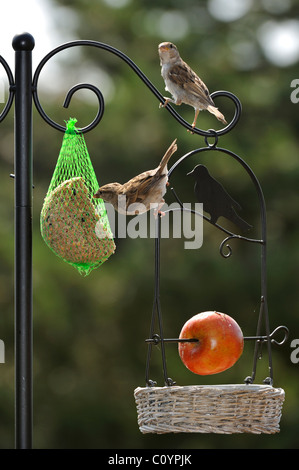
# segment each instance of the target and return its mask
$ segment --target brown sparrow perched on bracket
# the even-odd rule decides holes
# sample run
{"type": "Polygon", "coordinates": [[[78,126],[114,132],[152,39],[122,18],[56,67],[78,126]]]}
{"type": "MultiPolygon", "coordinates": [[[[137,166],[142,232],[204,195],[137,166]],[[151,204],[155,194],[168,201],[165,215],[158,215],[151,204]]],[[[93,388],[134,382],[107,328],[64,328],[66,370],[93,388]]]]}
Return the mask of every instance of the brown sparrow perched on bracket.
{"type": "Polygon", "coordinates": [[[173,99],[166,97],[164,104],[160,104],[160,107],[165,107],[170,102],[180,106],[183,102],[195,108],[195,115],[192,125],[193,129],[196,125],[197,118],[200,111],[205,109],[216,116],[216,118],[225,124],[227,123],[223,115],[215,106],[208,89],[204,83],[188,65],[181,58],[178,50],[176,46],[170,42],[163,42],[158,46],[158,50],[160,58],[161,74],[164,80],[166,87],[165,89],[171,93],[173,99]]]}
{"type": "Polygon", "coordinates": [[[168,175],[167,164],[170,158],[177,149],[176,138],[166,152],[157,168],[146,171],[134,177],[124,184],[116,183],[107,184],[99,188],[93,197],[103,199],[106,203],[111,203],[116,210],[121,214],[132,215],[141,214],[152,208],[151,204],[158,206],[154,212],[160,212],[160,209],[165,202],[163,197],[166,192],[166,187],[168,183],[168,175]]]}

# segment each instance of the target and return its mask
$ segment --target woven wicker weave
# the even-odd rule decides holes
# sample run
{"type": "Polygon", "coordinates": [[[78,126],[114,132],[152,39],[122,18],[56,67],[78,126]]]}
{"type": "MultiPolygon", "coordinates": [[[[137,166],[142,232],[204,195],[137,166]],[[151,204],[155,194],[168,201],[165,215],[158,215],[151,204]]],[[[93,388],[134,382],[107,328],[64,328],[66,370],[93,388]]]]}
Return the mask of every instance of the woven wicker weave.
{"type": "Polygon", "coordinates": [[[198,433],[221,433],[225,434],[238,433],[271,434],[279,432],[279,424],[281,416],[281,412],[285,394],[283,389],[265,385],[239,385],[213,385],[156,387],[136,388],[134,394],[137,407],[138,423],[141,433],[177,433],[181,432],[198,433]]]}

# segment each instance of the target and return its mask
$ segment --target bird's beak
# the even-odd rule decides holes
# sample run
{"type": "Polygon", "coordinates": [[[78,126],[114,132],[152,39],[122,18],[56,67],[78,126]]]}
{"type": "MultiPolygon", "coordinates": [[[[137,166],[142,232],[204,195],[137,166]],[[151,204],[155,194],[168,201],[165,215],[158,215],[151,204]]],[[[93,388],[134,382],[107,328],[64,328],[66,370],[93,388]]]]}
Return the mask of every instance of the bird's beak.
{"type": "Polygon", "coordinates": [[[159,46],[159,50],[163,51],[167,51],[171,48],[167,47],[169,46],[163,43],[162,42],[159,46]]]}

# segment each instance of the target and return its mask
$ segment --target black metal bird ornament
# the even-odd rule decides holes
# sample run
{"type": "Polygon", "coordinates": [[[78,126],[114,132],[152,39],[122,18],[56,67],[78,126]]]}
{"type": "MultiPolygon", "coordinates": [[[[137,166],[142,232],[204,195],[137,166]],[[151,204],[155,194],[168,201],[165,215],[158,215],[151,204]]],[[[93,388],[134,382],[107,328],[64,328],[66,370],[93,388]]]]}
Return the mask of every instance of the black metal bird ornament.
{"type": "Polygon", "coordinates": [[[210,221],[212,224],[216,224],[219,217],[224,217],[239,227],[244,232],[249,230],[253,227],[242,219],[236,212],[236,210],[241,210],[241,206],[233,199],[219,182],[211,176],[208,170],[205,166],[200,164],[195,167],[192,171],[187,174],[193,176],[195,180],[194,192],[199,202],[203,204],[203,210],[210,214],[210,221]]]}

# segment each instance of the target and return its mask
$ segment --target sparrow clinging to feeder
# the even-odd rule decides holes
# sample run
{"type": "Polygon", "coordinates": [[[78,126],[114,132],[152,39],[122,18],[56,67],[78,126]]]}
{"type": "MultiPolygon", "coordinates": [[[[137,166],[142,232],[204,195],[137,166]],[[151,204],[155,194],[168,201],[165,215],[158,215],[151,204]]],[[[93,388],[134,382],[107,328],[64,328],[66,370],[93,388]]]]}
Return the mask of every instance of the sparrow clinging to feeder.
{"type": "Polygon", "coordinates": [[[131,215],[141,214],[151,209],[151,205],[157,205],[156,210],[159,212],[165,201],[163,197],[166,191],[166,186],[168,182],[168,175],[167,164],[170,158],[177,149],[176,138],[166,152],[157,168],[146,171],[134,177],[124,184],[116,183],[107,184],[99,188],[93,197],[103,199],[106,203],[111,203],[116,210],[122,214],[131,215]]]}
{"type": "Polygon", "coordinates": [[[206,110],[215,115],[218,120],[227,125],[227,123],[222,113],[216,107],[210,95],[207,87],[194,71],[189,67],[187,63],[183,61],[176,46],[170,42],[164,42],[158,45],[158,50],[160,58],[161,74],[164,80],[166,86],[165,90],[171,92],[172,98],[166,97],[164,104],[160,104],[160,107],[164,107],[170,102],[180,106],[183,103],[194,107],[195,111],[194,119],[192,125],[193,129],[195,127],[198,115],[201,110],[206,110]]]}

